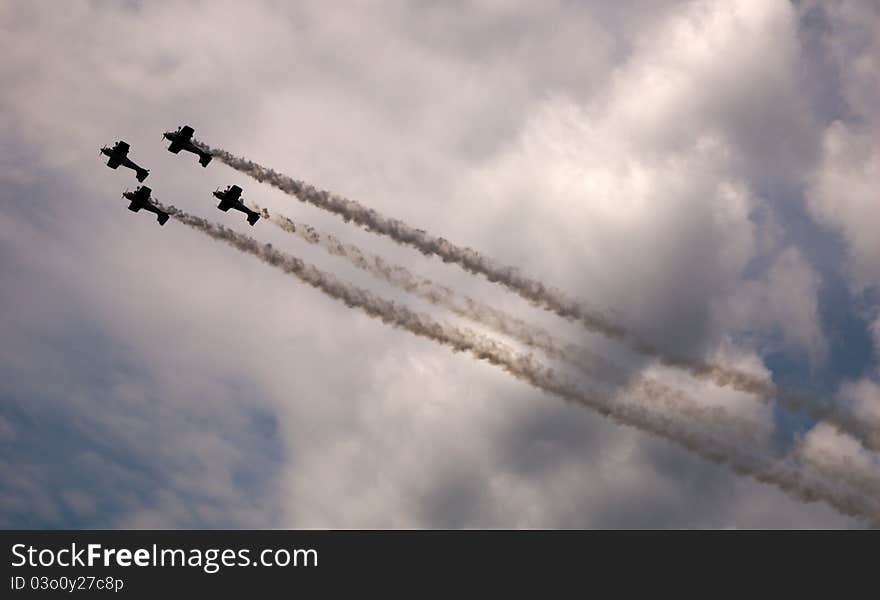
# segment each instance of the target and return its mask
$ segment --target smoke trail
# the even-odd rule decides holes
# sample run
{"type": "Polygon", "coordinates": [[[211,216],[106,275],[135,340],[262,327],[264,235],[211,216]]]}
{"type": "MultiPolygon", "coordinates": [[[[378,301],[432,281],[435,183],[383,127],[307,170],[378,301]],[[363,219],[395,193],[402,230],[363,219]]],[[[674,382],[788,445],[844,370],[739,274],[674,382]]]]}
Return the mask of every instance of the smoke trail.
{"type": "MultiPolygon", "coordinates": [[[[321,232],[310,226],[297,223],[284,215],[272,215],[265,209],[255,205],[254,209],[262,213],[263,217],[284,230],[297,236],[308,243],[319,246],[331,254],[344,258],[356,267],[398,288],[418,296],[436,305],[447,309],[458,315],[483,324],[528,346],[542,351],[549,357],[563,361],[580,369],[587,374],[624,383],[627,377],[619,366],[576,344],[560,344],[545,330],[430,280],[414,274],[405,267],[389,263],[378,255],[364,252],[354,244],[346,244],[330,233],[321,232]]],[[[877,436],[858,421],[845,413],[840,414],[815,412],[810,405],[793,404],[787,396],[781,396],[780,403],[787,407],[805,411],[821,422],[824,416],[825,421],[840,430],[856,437],[867,447],[873,450],[880,450],[877,436]]]]}
{"type": "Polygon", "coordinates": [[[549,357],[563,361],[580,369],[587,374],[606,377],[613,374],[615,381],[622,382],[627,378],[620,367],[585,348],[574,344],[559,344],[550,333],[545,330],[447,287],[415,274],[405,267],[390,263],[378,255],[365,252],[353,244],[346,244],[330,233],[320,232],[311,226],[296,222],[285,216],[277,214],[272,215],[264,208],[254,205],[254,210],[261,212],[263,218],[310,244],[319,246],[332,255],[344,258],[352,265],[400,289],[418,296],[433,304],[447,309],[460,316],[485,325],[530,347],[541,350],[549,357]]]}
{"type": "MultiPolygon", "coordinates": [[[[671,411],[683,412],[702,422],[717,422],[723,411],[717,407],[677,406],[679,395],[663,393],[649,403],[617,402],[605,396],[587,392],[562,380],[557,373],[538,362],[530,355],[519,354],[496,341],[467,329],[450,326],[393,302],[378,297],[366,290],[346,284],[297,258],[278,251],[269,244],[261,244],[252,238],[172,207],[162,207],[178,221],[217,240],[224,242],[296,277],[328,295],[387,323],[447,346],[454,351],[466,352],[501,368],[514,377],[563,400],[588,407],[613,420],[654,434],[690,450],[709,460],[729,464],[737,472],[777,486],[793,497],[808,502],[822,499],[843,514],[864,519],[880,525],[880,509],[875,495],[865,493],[866,485],[832,485],[821,478],[811,477],[789,459],[768,463],[767,459],[755,455],[749,443],[725,447],[701,431],[673,419],[671,411]],[[664,412],[654,412],[659,405],[664,412]]],[[[723,428],[729,428],[731,424],[723,423],[723,428]]],[[[643,391],[651,393],[648,385],[643,391]]]]}
{"type": "Polygon", "coordinates": [[[751,394],[768,403],[777,400],[790,409],[802,412],[817,420],[824,420],[850,431],[854,431],[873,448],[880,448],[880,431],[864,425],[844,410],[805,395],[780,388],[768,380],[721,364],[666,354],[601,313],[569,298],[561,291],[521,274],[515,267],[500,265],[474,249],[458,246],[445,239],[412,227],[399,220],[386,217],[359,203],[315,187],[223,150],[213,148],[194,138],[193,143],[225,164],[261,182],[265,182],[303,201],[341,216],[346,221],[352,221],[370,231],[389,237],[398,243],[416,248],[424,254],[439,256],[444,262],[455,263],[470,273],[483,275],[490,281],[501,284],[536,306],[543,307],[566,319],[579,321],[590,331],[624,342],[636,351],[659,360],[662,364],[685,370],[695,377],[751,394]]]}
{"type": "MultiPolygon", "coordinates": [[[[271,215],[267,209],[254,204],[254,209],[270,222],[310,244],[319,246],[330,254],[346,259],[352,265],[398,288],[418,296],[436,305],[447,309],[458,315],[489,327],[530,347],[541,350],[549,357],[563,361],[576,367],[588,375],[619,384],[627,384],[629,379],[620,366],[597,355],[586,348],[573,344],[559,344],[549,332],[447,287],[415,274],[403,266],[390,263],[378,255],[365,252],[353,244],[344,243],[331,233],[323,232],[279,214],[271,215]]],[[[654,380],[640,377],[628,384],[630,389],[640,390],[653,399],[679,394],[678,405],[684,402],[681,394],[654,380]]],[[[822,470],[828,476],[850,482],[862,481],[866,478],[846,476],[847,470],[840,468],[822,470]]],[[[738,436],[744,442],[750,436],[754,439],[754,432],[737,424],[738,436]]],[[[880,495],[880,486],[873,490],[880,495]]]]}
{"type": "Polygon", "coordinates": [[[414,247],[426,255],[436,255],[446,262],[458,264],[470,273],[484,275],[489,281],[501,283],[536,306],[548,308],[564,318],[580,320],[589,329],[617,339],[623,338],[626,332],[603,315],[594,310],[566,297],[561,291],[524,276],[514,267],[499,265],[473,248],[458,246],[441,237],[436,237],[422,230],[413,228],[399,220],[382,216],[374,210],[353,201],[294,179],[223,150],[212,148],[200,141],[192,140],[198,147],[214,156],[227,165],[261,182],[265,182],[303,201],[339,215],[346,221],[353,221],[369,230],[389,237],[399,243],[414,247]]]}

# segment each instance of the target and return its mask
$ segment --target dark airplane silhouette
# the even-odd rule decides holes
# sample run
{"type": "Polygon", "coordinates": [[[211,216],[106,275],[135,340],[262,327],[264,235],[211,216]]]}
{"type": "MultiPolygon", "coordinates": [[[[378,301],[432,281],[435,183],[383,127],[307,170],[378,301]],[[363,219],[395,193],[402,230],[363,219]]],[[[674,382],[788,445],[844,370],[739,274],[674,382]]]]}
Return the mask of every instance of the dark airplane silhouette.
{"type": "Polygon", "coordinates": [[[142,183],[148,175],[149,171],[140,167],[127,157],[130,148],[127,142],[120,140],[112,148],[105,146],[100,149],[100,153],[109,156],[107,166],[116,170],[118,166],[122,165],[135,171],[137,180],[142,183]]]}
{"type": "Polygon", "coordinates": [[[258,221],[261,215],[245,206],[241,199],[242,189],[236,185],[232,185],[227,187],[225,191],[214,190],[213,195],[222,201],[216,207],[225,212],[232,208],[238,210],[246,214],[248,223],[252,226],[258,221]]]}
{"type": "Polygon", "coordinates": [[[210,162],[213,156],[199,148],[191,142],[194,131],[190,126],[186,125],[178,128],[176,132],[165,132],[162,137],[171,141],[171,145],[168,148],[169,151],[176,154],[181,150],[185,150],[198,155],[200,164],[205,168],[210,162]]]}
{"type": "Polygon", "coordinates": [[[151,196],[151,189],[146,186],[139,186],[134,192],[126,191],[121,196],[131,202],[127,208],[133,212],[137,212],[143,209],[155,213],[159,224],[163,226],[169,218],[169,214],[155,206],[150,202],[151,196]]]}

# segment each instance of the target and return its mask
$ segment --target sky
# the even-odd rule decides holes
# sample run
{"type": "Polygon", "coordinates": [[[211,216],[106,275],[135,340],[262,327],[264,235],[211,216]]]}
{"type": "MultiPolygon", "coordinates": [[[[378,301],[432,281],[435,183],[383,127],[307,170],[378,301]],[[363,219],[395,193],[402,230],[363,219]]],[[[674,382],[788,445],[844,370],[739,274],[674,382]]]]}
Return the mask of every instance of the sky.
{"type": "MultiPolygon", "coordinates": [[[[880,212],[880,4],[872,0],[782,0],[369,2],[33,2],[9,0],[0,4],[0,356],[0,526],[6,528],[864,528],[871,523],[820,500],[808,502],[671,442],[537,390],[492,365],[383,323],[173,219],[160,228],[151,214],[129,212],[119,194],[138,185],[131,170],[106,168],[97,148],[125,139],[158,200],[255,237],[356,285],[450,323],[498,335],[383,283],[262,220],[251,229],[240,212],[218,212],[212,190],[237,183],[246,201],[293,218],[541,327],[621,366],[625,381],[602,386],[620,402],[647,402],[630,383],[649,379],[686,393],[690,403],[747,421],[761,451],[814,465],[855,464],[874,487],[880,479],[880,455],[846,433],[743,392],[690,376],[530,304],[499,285],[377,236],[215,161],[203,170],[194,154],[170,154],[161,133],[189,123],[199,139],[486,254],[607,313],[667,353],[729,364],[845,411],[880,431],[880,248],[875,225],[880,212]]],[[[556,365],[559,372],[586,386],[591,378],[556,365]]],[[[739,430],[717,432],[736,442],[739,430]]]]}

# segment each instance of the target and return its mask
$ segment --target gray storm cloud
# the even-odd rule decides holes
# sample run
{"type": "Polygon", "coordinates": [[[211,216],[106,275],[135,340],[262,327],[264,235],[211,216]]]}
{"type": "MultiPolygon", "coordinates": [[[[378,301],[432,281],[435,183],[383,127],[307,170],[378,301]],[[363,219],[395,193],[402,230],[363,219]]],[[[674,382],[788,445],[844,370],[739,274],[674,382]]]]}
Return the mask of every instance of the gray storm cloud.
{"type": "MultiPolygon", "coordinates": [[[[386,217],[359,203],[295,179],[219,148],[213,148],[202,142],[193,140],[198,146],[232,168],[310,204],[343,217],[344,221],[352,221],[372,232],[387,236],[401,244],[413,247],[426,255],[436,255],[446,262],[457,264],[470,273],[484,275],[488,280],[501,284],[537,306],[545,308],[566,319],[578,321],[590,331],[625,342],[634,350],[657,359],[664,365],[685,370],[694,377],[756,396],[764,402],[777,401],[788,409],[803,413],[818,421],[824,421],[857,437],[869,448],[880,451],[880,432],[855,418],[845,410],[812,397],[782,388],[765,379],[723,364],[667,354],[601,313],[567,297],[562,291],[525,276],[514,267],[500,265],[472,248],[458,246],[443,238],[409,226],[400,220],[386,217]]],[[[547,350],[562,358],[563,349],[545,344],[547,350]]],[[[574,351],[580,355],[579,362],[589,361],[589,354],[574,351]]],[[[511,321],[505,321],[523,334],[526,330],[511,321]]],[[[378,267],[379,275],[388,280],[389,273],[378,267]]],[[[538,340],[542,337],[529,332],[526,336],[538,340]]],[[[484,315],[499,322],[496,316],[483,311],[484,315]]],[[[569,348],[568,356],[572,356],[574,349],[569,348]]]]}
{"type": "Polygon", "coordinates": [[[778,460],[757,451],[748,423],[732,418],[720,407],[704,407],[687,402],[683,393],[642,381],[633,390],[648,397],[649,402],[623,401],[601,393],[589,392],[569,382],[528,354],[521,354],[501,343],[475,331],[442,323],[428,316],[344,282],[304,261],[208,220],[191,215],[172,206],[163,208],[178,221],[217,240],[228,244],[296,277],[327,295],[386,323],[498,366],[512,376],[558,398],[592,409],[620,424],[628,425],[668,440],[714,462],[728,464],[738,473],[778,487],[793,497],[808,502],[823,500],[843,514],[863,519],[874,525],[880,524],[880,509],[877,483],[842,465],[831,481],[814,472],[791,456],[778,460]],[[723,437],[712,431],[726,432],[723,437]]]}

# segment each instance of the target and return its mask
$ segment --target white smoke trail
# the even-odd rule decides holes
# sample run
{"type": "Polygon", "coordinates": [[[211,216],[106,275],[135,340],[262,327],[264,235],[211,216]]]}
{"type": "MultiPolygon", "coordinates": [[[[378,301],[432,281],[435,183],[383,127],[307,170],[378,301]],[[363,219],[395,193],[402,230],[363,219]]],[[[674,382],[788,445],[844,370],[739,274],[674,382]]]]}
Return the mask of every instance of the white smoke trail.
{"type": "Polygon", "coordinates": [[[777,400],[789,409],[799,411],[817,420],[832,423],[844,430],[854,432],[871,448],[880,449],[880,426],[863,423],[842,408],[793,391],[780,388],[767,379],[718,363],[669,355],[635,335],[600,312],[568,297],[561,291],[521,274],[515,267],[500,265],[472,248],[458,246],[445,239],[412,227],[399,220],[386,217],[359,203],[295,179],[221,149],[213,148],[197,140],[192,140],[196,145],[229,166],[261,182],[265,182],[300,200],[341,216],[346,221],[352,221],[370,231],[389,237],[398,243],[416,248],[424,254],[439,256],[444,262],[455,263],[470,273],[483,275],[490,281],[501,284],[535,305],[547,309],[564,318],[578,321],[590,331],[624,342],[638,352],[657,359],[664,365],[685,370],[695,377],[751,394],[768,403],[777,400]]]}
{"type": "MultiPolygon", "coordinates": [[[[413,294],[463,317],[487,326],[528,346],[542,351],[548,356],[576,367],[589,376],[627,386],[631,390],[638,390],[651,399],[677,397],[677,402],[665,404],[680,406],[686,402],[684,395],[655,380],[639,377],[632,382],[620,366],[597,355],[586,348],[573,344],[559,344],[549,332],[472,298],[458,293],[452,289],[415,274],[403,266],[390,263],[378,255],[365,252],[355,245],[344,243],[331,233],[319,231],[311,226],[296,222],[284,215],[270,214],[267,209],[254,205],[254,209],[270,222],[310,244],[319,246],[330,254],[346,259],[352,265],[398,288],[413,294]]],[[[833,469],[822,469],[826,476],[857,484],[870,481],[871,477],[865,471],[855,477],[848,474],[853,470],[840,467],[833,469]]],[[[728,427],[735,428],[742,443],[757,443],[756,432],[745,427],[739,422],[727,419],[728,427]]],[[[880,494],[880,485],[873,490],[880,494]]]]}
{"type": "Polygon", "coordinates": [[[200,141],[192,140],[198,147],[214,156],[225,164],[261,182],[265,182],[303,201],[339,215],[346,221],[351,221],[369,230],[389,237],[401,244],[412,246],[424,254],[439,256],[444,262],[455,263],[471,273],[484,275],[489,281],[501,283],[536,306],[548,308],[564,318],[580,320],[588,329],[619,339],[625,335],[625,331],[602,314],[576,301],[566,298],[563,292],[523,275],[514,267],[499,265],[474,249],[458,246],[445,239],[411,227],[400,220],[386,217],[359,203],[299,181],[223,150],[212,148],[200,141]]]}
{"type": "MultiPolygon", "coordinates": [[[[297,223],[283,215],[271,214],[265,209],[255,205],[255,209],[266,219],[285,231],[293,234],[310,244],[319,246],[331,254],[344,258],[356,267],[398,288],[418,296],[436,305],[447,309],[458,315],[483,324],[528,346],[542,351],[549,357],[563,361],[578,368],[587,374],[622,383],[626,382],[627,376],[621,367],[576,344],[561,344],[547,331],[447,287],[415,274],[405,267],[390,263],[378,255],[364,252],[355,245],[345,243],[329,233],[319,231],[308,225],[297,223]]],[[[854,436],[868,448],[876,451],[880,448],[876,435],[853,418],[844,419],[832,413],[811,413],[813,417],[822,422],[827,422],[841,431],[854,436]],[[822,421],[823,416],[829,420],[822,421]]],[[[797,404],[796,409],[809,412],[811,407],[797,404]]],[[[784,397],[779,400],[785,406],[791,409],[791,403],[784,397]]]]}
{"type": "Polygon", "coordinates": [[[403,266],[390,263],[378,255],[365,252],[353,244],[344,243],[335,236],[278,214],[271,214],[264,208],[254,205],[254,209],[261,213],[263,218],[310,244],[319,246],[330,254],[346,259],[352,265],[394,286],[463,317],[487,326],[528,346],[542,351],[551,358],[563,361],[578,368],[588,375],[599,376],[619,382],[625,382],[627,378],[621,367],[576,344],[559,344],[548,331],[470,297],[456,292],[452,289],[415,274],[403,266]]]}
{"type": "MultiPolygon", "coordinates": [[[[790,457],[776,461],[757,455],[749,440],[747,425],[736,426],[719,407],[688,406],[681,403],[681,394],[664,391],[649,402],[618,402],[606,396],[588,392],[561,379],[555,371],[542,365],[531,356],[517,353],[496,341],[470,330],[441,323],[428,316],[376,296],[368,291],[345,283],[297,258],[278,251],[269,244],[261,244],[252,238],[172,207],[162,207],[178,221],[217,240],[224,242],[296,277],[326,294],[387,323],[486,361],[501,368],[514,377],[561,399],[591,408],[618,423],[631,426],[656,435],[688,449],[709,460],[728,464],[737,472],[776,486],[795,498],[808,502],[821,499],[843,514],[864,519],[875,525],[880,524],[880,504],[868,483],[862,482],[857,485],[841,485],[809,474],[790,457]],[[705,424],[737,434],[729,446],[705,433],[705,424]],[[674,413],[683,413],[702,427],[695,427],[674,417],[674,413]]],[[[652,394],[651,386],[645,386],[642,392],[652,394]]]]}

